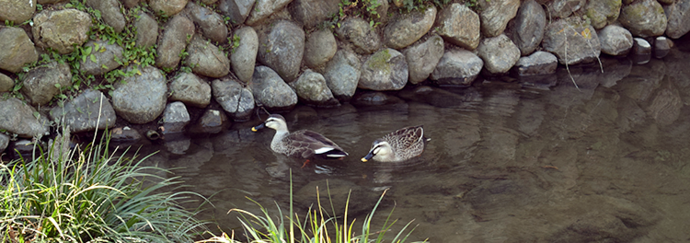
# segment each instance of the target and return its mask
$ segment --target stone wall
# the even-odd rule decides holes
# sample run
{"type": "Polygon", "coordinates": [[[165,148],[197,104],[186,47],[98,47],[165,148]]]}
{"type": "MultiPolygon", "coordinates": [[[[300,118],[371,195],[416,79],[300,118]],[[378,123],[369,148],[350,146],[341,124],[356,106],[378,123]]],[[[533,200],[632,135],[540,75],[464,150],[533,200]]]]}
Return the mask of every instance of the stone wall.
{"type": "Polygon", "coordinates": [[[34,0],[24,1],[0,0],[0,21],[5,23],[0,30],[0,152],[7,146],[8,135],[26,138],[46,136],[55,124],[68,124],[74,132],[87,132],[121,125],[160,124],[158,131],[177,134],[187,128],[202,132],[215,132],[230,121],[248,120],[258,106],[273,110],[291,109],[298,103],[330,107],[349,101],[358,90],[390,91],[418,84],[468,86],[479,76],[511,75],[521,77],[554,73],[557,66],[597,62],[600,55],[623,56],[630,55],[637,63],[644,63],[652,57],[663,58],[673,45],[672,39],[682,38],[690,29],[690,0],[527,0],[455,1],[439,6],[430,4],[411,11],[403,10],[402,1],[382,2],[375,8],[376,18],[362,4],[339,6],[340,0],[82,0],[34,0]],[[147,56],[146,50],[156,50],[155,60],[130,58],[132,54],[147,56]],[[60,55],[78,57],[68,63],[61,61],[60,55]],[[102,84],[111,77],[117,77],[116,82],[102,84]],[[197,124],[188,126],[189,120],[198,120],[197,124]],[[189,109],[203,111],[191,115],[189,109]]]}

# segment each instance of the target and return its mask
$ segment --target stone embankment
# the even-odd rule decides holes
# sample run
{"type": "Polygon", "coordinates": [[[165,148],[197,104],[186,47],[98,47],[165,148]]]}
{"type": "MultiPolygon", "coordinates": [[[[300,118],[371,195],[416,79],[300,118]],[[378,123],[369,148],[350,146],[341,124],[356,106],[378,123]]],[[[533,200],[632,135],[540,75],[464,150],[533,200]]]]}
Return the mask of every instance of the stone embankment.
{"type": "Polygon", "coordinates": [[[230,122],[247,120],[259,106],[272,110],[290,109],[298,103],[331,107],[350,100],[358,90],[391,91],[418,84],[468,86],[479,76],[512,75],[518,77],[553,74],[558,66],[597,62],[601,55],[632,57],[636,63],[644,63],[651,58],[663,58],[673,46],[673,40],[683,37],[690,29],[690,0],[455,0],[441,5],[427,4],[408,11],[401,1],[363,0],[351,5],[342,5],[340,0],[71,0],[0,0],[0,47],[0,152],[12,141],[49,136],[53,126],[66,123],[75,132],[86,132],[119,126],[112,135],[133,139],[143,136],[122,126],[148,124],[165,133],[180,133],[186,129],[201,132],[217,132],[230,122]],[[64,56],[77,57],[65,62],[64,56]]]}

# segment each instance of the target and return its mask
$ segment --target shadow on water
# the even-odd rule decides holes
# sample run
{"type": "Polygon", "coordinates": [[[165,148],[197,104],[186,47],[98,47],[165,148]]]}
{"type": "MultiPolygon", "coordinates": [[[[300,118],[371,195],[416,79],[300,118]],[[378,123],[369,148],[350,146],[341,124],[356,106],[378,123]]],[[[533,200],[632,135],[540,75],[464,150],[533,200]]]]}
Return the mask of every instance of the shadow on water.
{"type": "Polygon", "coordinates": [[[226,214],[232,207],[258,212],[257,207],[244,197],[252,198],[276,213],[274,201],[286,209],[289,198],[289,172],[293,174],[296,207],[302,211],[315,203],[315,187],[319,187],[323,197],[327,185],[337,208],[343,206],[347,193],[352,190],[351,214],[368,213],[384,189],[389,189],[377,219],[379,223],[394,206],[393,218],[401,220],[392,230],[398,230],[412,218],[419,226],[413,233],[413,240],[428,239],[432,242],[680,242],[690,240],[690,135],[690,54],[676,50],[663,60],[653,60],[646,65],[636,66],[626,59],[603,59],[604,74],[598,65],[571,67],[570,74],[564,69],[545,77],[508,82],[486,79],[466,88],[417,86],[391,93],[361,92],[352,103],[333,109],[298,107],[285,115],[290,130],[309,129],[324,134],[349,152],[350,156],[341,161],[315,161],[302,169],[302,160],[283,157],[270,151],[269,144],[274,132],[268,129],[253,134],[248,128],[261,122],[257,120],[237,124],[218,135],[189,139],[182,142],[184,153],[176,152],[173,140],[157,148],[163,151],[155,156],[161,166],[181,169],[176,172],[193,190],[211,198],[214,205],[199,216],[216,222],[225,230],[239,229],[238,215],[226,214]],[[431,139],[422,157],[403,163],[360,162],[374,140],[391,131],[407,126],[424,124],[425,135],[431,139]]]}

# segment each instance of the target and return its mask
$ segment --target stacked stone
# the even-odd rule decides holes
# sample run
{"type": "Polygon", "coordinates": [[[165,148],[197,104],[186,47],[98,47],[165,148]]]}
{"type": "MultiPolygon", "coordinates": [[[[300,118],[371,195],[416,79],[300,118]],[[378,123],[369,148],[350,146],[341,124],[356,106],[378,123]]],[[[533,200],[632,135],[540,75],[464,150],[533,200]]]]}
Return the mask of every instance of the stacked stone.
{"type": "Polygon", "coordinates": [[[383,0],[376,10],[378,16],[371,20],[349,14],[340,17],[332,29],[319,26],[339,13],[339,0],[206,0],[199,3],[187,0],[148,0],[145,6],[138,0],[86,0],[86,5],[101,12],[103,21],[119,33],[130,27],[136,27],[136,46],[143,48],[157,46],[155,66],[142,67],[133,62],[122,67],[123,46],[88,36],[93,19],[87,12],[67,7],[64,0],[38,0],[20,1],[0,0],[0,21],[18,23],[30,20],[32,24],[26,28],[5,26],[0,28],[0,70],[0,92],[11,91],[15,85],[12,79],[26,65],[34,62],[49,48],[61,54],[71,53],[77,47],[91,47],[95,61],[83,60],[79,68],[81,73],[98,76],[117,69],[138,74],[122,78],[110,94],[89,90],[43,116],[35,116],[38,107],[48,105],[61,88],[73,85],[70,66],[56,62],[34,68],[24,75],[22,91],[28,103],[12,98],[0,101],[0,117],[13,117],[0,120],[0,128],[23,137],[41,136],[49,132],[47,118],[63,121],[75,131],[81,132],[114,127],[117,116],[130,124],[147,124],[161,119],[162,123],[174,121],[175,132],[190,122],[187,106],[209,110],[213,121],[242,120],[247,120],[258,105],[273,110],[292,108],[299,102],[311,105],[333,107],[350,100],[358,89],[379,91],[396,90],[424,82],[439,85],[469,86],[480,74],[490,76],[512,73],[520,77],[555,74],[557,66],[596,62],[601,53],[613,56],[635,55],[640,64],[652,57],[663,58],[673,45],[671,40],[680,38],[690,32],[690,0],[596,0],[502,0],[478,1],[477,11],[457,2],[440,7],[429,5],[409,12],[396,9],[383,0]],[[121,10],[144,6],[150,8],[129,21],[121,10]],[[178,70],[183,63],[192,69],[190,74],[178,70]],[[230,40],[234,49],[222,50],[220,46],[229,45],[230,40]],[[37,11],[37,4],[42,4],[42,11],[37,11]]]}

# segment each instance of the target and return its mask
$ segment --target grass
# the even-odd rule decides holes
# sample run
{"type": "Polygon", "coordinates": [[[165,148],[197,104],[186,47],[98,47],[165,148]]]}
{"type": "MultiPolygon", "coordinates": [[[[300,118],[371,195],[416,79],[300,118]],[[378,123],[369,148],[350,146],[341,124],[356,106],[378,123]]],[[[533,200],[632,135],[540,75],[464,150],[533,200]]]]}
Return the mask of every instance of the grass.
{"type": "MultiPolygon", "coordinates": [[[[398,243],[405,242],[416,227],[407,230],[412,225],[412,221],[408,222],[392,239],[386,239],[385,235],[398,220],[391,220],[392,210],[379,230],[372,227],[372,220],[386,192],[384,191],[370,213],[366,215],[361,225],[361,232],[356,230],[356,219],[349,220],[348,215],[349,195],[342,218],[327,215],[325,208],[321,205],[321,201],[317,200],[317,209],[309,208],[308,213],[302,219],[294,212],[293,203],[292,181],[290,181],[290,199],[289,214],[284,216],[281,207],[276,203],[276,207],[278,211],[277,220],[270,214],[268,210],[256,201],[248,199],[258,205],[261,211],[260,215],[241,209],[232,209],[227,213],[236,212],[240,214],[238,218],[242,226],[247,242],[276,243],[318,243],[345,243],[394,242],[398,243]]],[[[241,242],[234,239],[234,232],[229,237],[225,232],[220,236],[215,236],[209,239],[197,242],[215,242],[232,243],[241,242]]],[[[335,211],[331,201],[331,210],[334,216],[335,211]]],[[[317,187],[317,199],[319,198],[317,187]]]]}
{"type": "MultiPolygon", "coordinates": [[[[109,152],[107,138],[98,144],[92,143],[83,150],[66,148],[67,141],[55,143],[49,148],[47,153],[40,153],[33,160],[20,159],[6,164],[0,163],[0,242],[192,242],[198,231],[203,230],[204,224],[194,218],[196,210],[190,211],[179,206],[182,201],[198,199],[200,195],[190,192],[170,192],[169,188],[181,185],[177,178],[166,178],[156,175],[169,172],[167,170],[142,164],[151,155],[138,159],[119,156],[109,152]]],[[[41,149],[35,149],[35,153],[39,153],[41,149]]]]}

